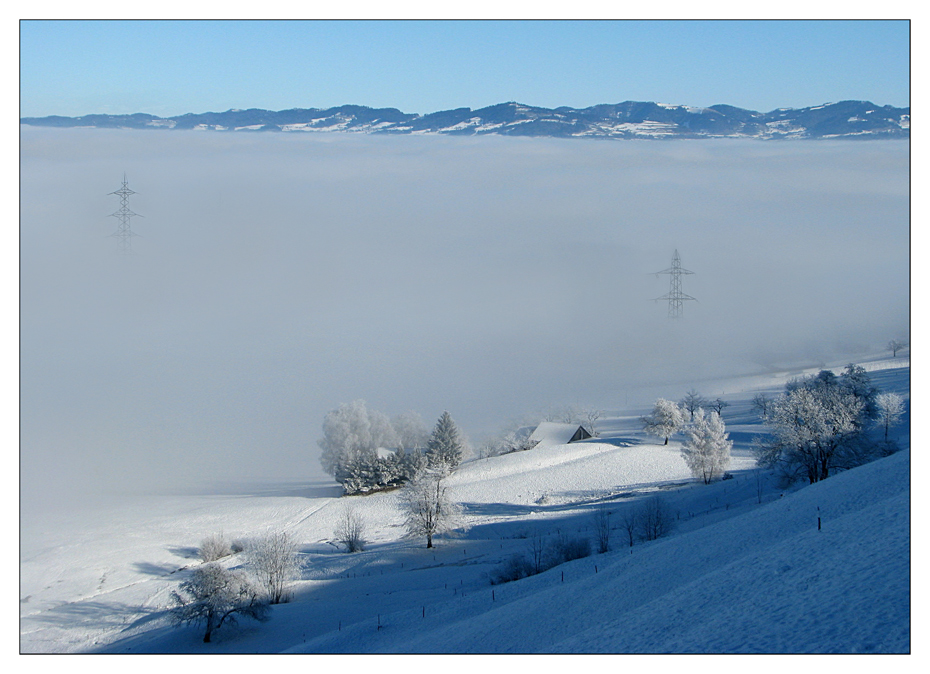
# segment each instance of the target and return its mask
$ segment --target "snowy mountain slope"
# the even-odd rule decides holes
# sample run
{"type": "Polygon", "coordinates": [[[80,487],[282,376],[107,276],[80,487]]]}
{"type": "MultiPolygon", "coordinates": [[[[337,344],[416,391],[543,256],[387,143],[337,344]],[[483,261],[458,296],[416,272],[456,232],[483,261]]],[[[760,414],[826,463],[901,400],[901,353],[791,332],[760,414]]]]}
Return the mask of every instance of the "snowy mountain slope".
{"type": "MultiPolygon", "coordinates": [[[[801,490],[740,517],[649,545],[602,555],[597,575],[591,572],[592,559],[578,560],[535,578],[540,587],[530,595],[501,607],[487,610],[410,638],[402,632],[371,636],[350,646],[364,651],[445,652],[909,652],[909,455],[901,453],[801,490]],[[824,529],[817,531],[818,513],[824,529]]],[[[307,645],[307,650],[338,650],[339,638],[332,636],[307,645]]]]}
{"type": "MultiPolygon", "coordinates": [[[[448,481],[454,498],[464,503],[471,528],[461,538],[444,540],[433,551],[403,537],[396,492],[338,499],[336,486],[281,484],[213,495],[151,496],[92,510],[24,520],[21,547],[21,649],[25,652],[189,652],[566,651],[892,651],[909,649],[908,454],[902,453],[788,494],[754,472],[747,445],[758,428],[748,405],[753,393],[779,384],[786,372],[728,386],[726,417],[734,430],[734,479],[706,486],[692,483],[674,440],[664,448],[641,433],[637,410],[599,422],[603,438],[465,463],[448,481]],[[271,529],[288,531],[300,542],[304,569],[291,603],[274,607],[269,624],[246,623],[218,633],[213,644],[202,644],[198,628],[170,628],[165,611],[170,593],[197,563],[195,549],[204,536],[221,531],[229,538],[246,537],[271,529]],[[543,541],[592,536],[592,515],[601,504],[612,510],[615,526],[611,552],[564,564],[544,574],[492,587],[488,578],[513,554],[525,554],[536,535],[543,541]],[[617,523],[621,514],[659,493],[675,517],[676,530],[666,539],[635,545],[630,556],[617,523]],[[336,522],[348,503],[368,521],[368,550],[351,556],[331,544],[336,522]],[[726,634],[701,644],[713,630],[682,622],[699,620],[694,601],[727,618],[726,634]],[[811,616],[818,616],[818,630],[806,629],[811,616]],[[815,531],[818,506],[825,528],[815,531]],[[653,632],[636,631],[633,624],[653,626],[653,632]],[[747,644],[750,626],[760,639],[747,644]]],[[[872,378],[885,390],[909,391],[909,370],[900,359],[872,368],[872,378]]],[[[240,555],[226,559],[228,567],[243,564],[240,555]]],[[[898,440],[907,447],[904,426],[898,440]]]]}
{"type": "Polygon", "coordinates": [[[347,105],[329,109],[296,109],[277,111],[255,109],[200,113],[161,118],[146,114],[116,115],[93,114],[74,118],[56,116],[20,119],[22,124],[42,126],[118,128],[179,129],[224,131],[345,132],[366,133],[474,135],[487,134],[544,137],[651,138],[690,137],[815,138],[909,138],[910,108],[879,106],[867,101],[845,101],[797,109],[784,108],[764,113],[723,105],[705,108],[644,102],[627,101],[622,103],[597,105],[582,109],[563,107],[549,109],[512,102],[499,104],[476,110],[461,108],[422,115],[405,113],[393,108],[374,109],[363,106],[347,105]]]}

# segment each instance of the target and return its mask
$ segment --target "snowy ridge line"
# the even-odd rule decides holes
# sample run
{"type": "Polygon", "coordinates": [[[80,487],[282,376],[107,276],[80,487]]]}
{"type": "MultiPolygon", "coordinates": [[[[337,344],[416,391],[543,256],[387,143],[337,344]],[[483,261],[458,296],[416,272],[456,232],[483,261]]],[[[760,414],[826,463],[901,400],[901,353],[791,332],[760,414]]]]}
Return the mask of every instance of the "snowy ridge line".
{"type": "Polygon", "coordinates": [[[112,128],[144,128],[152,130],[196,130],[239,133],[269,132],[298,133],[315,132],[402,134],[487,135],[574,138],[590,137],[620,139],[707,138],[803,139],[810,138],[909,138],[910,107],[876,106],[868,101],[844,101],[797,109],[784,108],[765,113],[717,104],[708,108],[647,102],[626,101],[621,103],[597,105],[582,109],[563,107],[551,109],[508,102],[476,110],[465,108],[435,112],[423,115],[406,113],[394,108],[375,109],[363,106],[349,105],[323,110],[314,108],[273,111],[256,109],[188,114],[167,118],[141,113],[126,115],[95,114],[72,118],[57,116],[20,118],[20,124],[38,126],[112,128]]]}

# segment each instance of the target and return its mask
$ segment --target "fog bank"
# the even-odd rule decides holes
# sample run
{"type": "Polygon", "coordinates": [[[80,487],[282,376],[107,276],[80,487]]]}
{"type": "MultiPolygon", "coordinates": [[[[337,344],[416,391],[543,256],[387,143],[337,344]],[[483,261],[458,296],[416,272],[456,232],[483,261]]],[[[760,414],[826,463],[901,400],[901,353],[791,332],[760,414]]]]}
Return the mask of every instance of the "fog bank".
{"type": "Polygon", "coordinates": [[[493,431],[511,417],[565,403],[612,409],[661,393],[677,398],[696,381],[789,363],[822,361],[876,350],[908,330],[908,144],[904,142],[600,141],[503,138],[324,136],[21,128],[21,444],[23,497],[29,503],[57,494],[173,489],[205,479],[308,478],[319,475],[317,440],[325,412],[358,397],[390,415],[414,409],[431,424],[446,409],[471,438],[493,431]],[[669,291],[669,278],[652,273],[669,267],[675,248],[688,270],[683,320],[669,321],[666,304],[651,301],[669,291]],[[116,255],[116,196],[125,170],[132,190],[133,256],[116,255]]]}

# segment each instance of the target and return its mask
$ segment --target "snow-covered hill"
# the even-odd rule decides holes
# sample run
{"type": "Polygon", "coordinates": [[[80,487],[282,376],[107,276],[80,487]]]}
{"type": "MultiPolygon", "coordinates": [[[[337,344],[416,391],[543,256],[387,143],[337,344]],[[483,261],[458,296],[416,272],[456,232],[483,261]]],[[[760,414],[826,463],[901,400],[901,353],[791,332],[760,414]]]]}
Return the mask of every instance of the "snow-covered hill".
{"type": "MultiPolygon", "coordinates": [[[[332,483],[257,485],[221,494],[140,497],[98,509],[23,518],[21,548],[21,651],[26,652],[218,653],[235,652],[902,652],[910,651],[910,452],[906,450],[814,485],[783,491],[755,467],[748,445],[760,428],[748,406],[755,391],[779,389],[789,372],[729,385],[724,416],[736,442],[731,467],[734,478],[706,486],[692,481],[674,441],[665,447],[642,435],[636,409],[599,422],[602,438],[468,462],[449,479],[452,497],[465,505],[469,529],[460,537],[441,540],[436,550],[404,538],[397,492],[342,499],[332,483]],[[274,607],[270,621],[222,629],[205,645],[197,628],[171,628],[165,612],[170,593],[197,563],[196,547],[205,536],[222,531],[229,540],[269,530],[285,530],[299,540],[304,571],[290,603],[274,607]],[[601,507],[612,513],[611,552],[582,558],[515,582],[491,586],[490,577],[514,554],[525,553],[534,540],[593,537],[594,513],[601,507]],[[674,518],[675,530],[657,541],[628,546],[619,524],[623,514],[657,493],[674,518]],[[350,502],[368,524],[368,549],[350,556],[332,544],[334,526],[350,502]]],[[[884,390],[909,393],[909,366],[900,358],[870,365],[872,380],[884,390]]],[[[224,562],[234,567],[242,561],[235,555],[224,562]]],[[[899,440],[907,448],[906,425],[899,440]]]]}

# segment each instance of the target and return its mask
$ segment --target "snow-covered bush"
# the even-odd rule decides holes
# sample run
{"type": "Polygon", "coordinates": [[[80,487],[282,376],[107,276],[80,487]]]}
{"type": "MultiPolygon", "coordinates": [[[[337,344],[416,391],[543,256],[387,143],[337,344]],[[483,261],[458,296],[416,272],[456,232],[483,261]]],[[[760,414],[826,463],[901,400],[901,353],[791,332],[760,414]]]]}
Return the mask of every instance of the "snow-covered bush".
{"type": "Polygon", "coordinates": [[[246,550],[249,568],[258,580],[271,604],[277,604],[287,601],[287,587],[291,581],[299,577],[300,566],[297,554],[297,545],[286,532],[276,532],[264,535],[250,541],[246,550]]]}
{"type": "Polygon", "coordinates": [[[645,432],[664,439],[664,444],[667,445],[669,438],[680,430],[685,422],[682,410],[675,402],[660,398],[656,400],[652,414],[641,418],[645,432]]]}
{"type": "Polygon", "coordinates": [[[551,542],[547,550],[546,559],[546,568],[548,569],[566,562],[590,556],[591,552],[590,540],[586,538],[569,538],[563,535],[559,535],[555,540],[551,542]]]}
{"type": "Polygon", "coordinates": [[[366,528],[364,520],[358,512],[353,507],[346,507],[343,512],[338,522],[334,534],[338,542],[346,546],[347,552],[352,553],[364,550],[365,541],[364,538],[366,528]]]}
{"type": "Polygon", "coordinates": [[[566,562],[590,556],[591,552],[590,541],[586,538],[569,538],[563,534],[548,542],[537,531],[530,539],[528,551],[529,556],[522,554],[516,554],[510,557],[490,575],[491,584],[510,582],[541,573],[566,562]]]}
{"type": "Polygon", "coordinates": [[[212,562],[223,558],[233,554],[233,550],[222,534],[212,534],[202,540],[199,549],[199,555],[204,562],[212,562]]]}
{"type": "Polygon", "coordinates": [[[213,561],[194,569],[189,579],[181,583],[178,591],[172,592],[171,598],[174,605],[170,615],[177,625],[205,623],[204,643],[209,643],[213,633],[225,624],[235,624],[239,615],[262,621],[268,618],[268,603],[261,590],[242,570],[229,570],[213,561]]]}
{"type": "Polygon", "coordinates": [[[728,438],[723,421],[717,412],[706,413],[701,407],[695,411],[693,424],[686,431],[688,438],[682,446],[681,453],[693,476],[702,479],[706,485],[723,475],[730,462],[730,452],[733,443],[728,438]]]}
{"type": "Polygon", "coordinates": [[[523,554],[516,554],[512,556],[491,574],[490,579],[492,585],[500,584],[517,580],[533,575],[533,570],[531,564],[523,554]]]}

